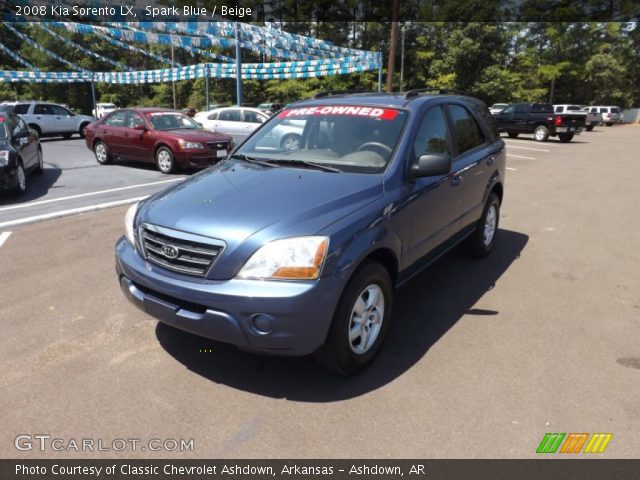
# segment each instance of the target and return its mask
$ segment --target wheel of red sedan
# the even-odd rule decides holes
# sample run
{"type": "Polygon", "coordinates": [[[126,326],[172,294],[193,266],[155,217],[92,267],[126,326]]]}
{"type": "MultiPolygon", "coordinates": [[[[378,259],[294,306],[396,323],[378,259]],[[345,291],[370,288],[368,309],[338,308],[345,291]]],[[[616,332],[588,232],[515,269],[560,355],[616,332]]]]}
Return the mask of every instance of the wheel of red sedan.
{"type": "Polygon", "coordinates": [[[156,153],[156,162],[159,170],[163,173],[168,174],[173,172],[175,168],[175,162],[173,154],[167,147],[160,147],[156,153]]]}
{"type": "Polygon", "coordinates": [[[102,165],[110,163],[111,160],[107,145],[101,141],[97,141],[94,146],[94,152],[97,162],[102,165]]]}

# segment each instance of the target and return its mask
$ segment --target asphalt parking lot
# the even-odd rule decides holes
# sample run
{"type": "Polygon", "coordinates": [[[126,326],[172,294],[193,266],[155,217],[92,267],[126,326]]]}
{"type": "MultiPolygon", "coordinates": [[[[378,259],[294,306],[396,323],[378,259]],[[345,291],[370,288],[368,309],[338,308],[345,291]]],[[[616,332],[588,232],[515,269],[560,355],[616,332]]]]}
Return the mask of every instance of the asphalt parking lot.
{"type": "Polygon", "coordinates": [[[488,259],[476,261],[454,251],[399,291],[393,323],[384,347],[374,365],[356,378],[336,378],[318,369],[310,359],[254,356],[159,324],[129,304],[121,293],[114,274],[113,245],[122,232],[125,205],[23,225],[36,216],[139,198],[168,184],[153,183],[181,178],[164,176],[152,168],[129,165],[98,166],[81,140],[44,142],[46,173],[25,200],[2,196],[0,202],[0,275],[3,280],[0,316],[3,324],[0,357],[2,391],[0,454],[6,458],[146,458],[532,458],[545,432],[607,432],[614,436],[602,458],[636,458],[640,441],[640,289],[639,217],[640,127],[601,127],[576,137],[570,144],[534,142],[529,135],[508,142],[508,169],[497,248],[488,259]],[[16,451],[13,438],[20,434],[48,434],[66,439],[160,438],[195,439],[193,452],[134,452],[16,451]]]}

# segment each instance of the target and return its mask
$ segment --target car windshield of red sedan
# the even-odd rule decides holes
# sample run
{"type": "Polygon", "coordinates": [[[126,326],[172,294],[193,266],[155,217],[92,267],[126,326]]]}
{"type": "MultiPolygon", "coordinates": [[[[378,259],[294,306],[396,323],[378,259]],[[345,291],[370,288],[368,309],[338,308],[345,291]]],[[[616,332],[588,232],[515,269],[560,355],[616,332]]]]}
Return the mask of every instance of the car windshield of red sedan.
{"type": "Polygon", "coordinates": [[[201,128],[200,125],[187,116],[180,113],[170,112],[154,112],[147,115],[147,117],[152,126],[155,130],[164,131],[182,129],[197,129],[201,128]]]}

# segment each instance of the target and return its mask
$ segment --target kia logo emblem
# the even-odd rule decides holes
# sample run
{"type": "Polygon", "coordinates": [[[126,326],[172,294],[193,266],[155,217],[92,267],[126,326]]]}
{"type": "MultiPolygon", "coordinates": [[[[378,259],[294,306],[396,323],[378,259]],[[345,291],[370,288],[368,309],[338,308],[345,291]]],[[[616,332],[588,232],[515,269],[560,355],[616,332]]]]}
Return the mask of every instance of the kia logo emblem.
{"type": "Polygon", "coordinates": [[[178,248],[177,248],[172,245],[166,244],[161,247],[162,254],[166,257],[170,259],[174,259],[178,257],[179,253],[179,252],[178,248]]]}

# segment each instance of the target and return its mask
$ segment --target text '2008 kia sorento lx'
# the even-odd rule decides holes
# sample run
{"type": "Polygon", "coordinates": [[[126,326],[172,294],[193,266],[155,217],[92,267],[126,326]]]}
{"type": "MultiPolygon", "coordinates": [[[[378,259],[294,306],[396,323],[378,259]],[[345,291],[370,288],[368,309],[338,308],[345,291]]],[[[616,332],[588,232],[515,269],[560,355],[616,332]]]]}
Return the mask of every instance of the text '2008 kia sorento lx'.
{"type": "Polygon", "coordinates": [[[354,374],[374,358],[391,323],[394,289],[463,239],[476,256],[488,255],[495,243],[505,172],[505,147],[484,104],[467,96],[411,91],[404,95],[382,94],[323,95],[294,105],[276,114],[222,162],[133,206],[126,214],[126,234],[116,245],[116,267],[122,289],[133,303],[166,324],[251,351],[287,355],[313,354],[326,368],[341,374],[354,374]],[[284,151],[275,137],[287,123],[301,128],[301,137],[298,149],[284,151]]]}

